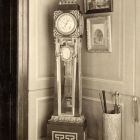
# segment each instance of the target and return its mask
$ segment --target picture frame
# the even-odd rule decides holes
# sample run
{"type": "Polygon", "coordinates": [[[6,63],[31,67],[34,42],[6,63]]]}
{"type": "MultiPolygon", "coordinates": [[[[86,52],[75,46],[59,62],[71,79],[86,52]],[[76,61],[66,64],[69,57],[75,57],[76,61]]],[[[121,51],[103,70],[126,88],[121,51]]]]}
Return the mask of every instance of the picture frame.
{"type": "Polygon", "coordinates": [[[98,52],[102,53],[107,52],[109,53],[112,52],[111,39],[111,16],[109,15],[105,16],[100,16],[89,18],[86,19],[87,27],[87,47],[89,52],[96,52],[94,53],[98,52]]]}
{"type": "Polygon", "coordinates": [[[84,0],[84,4],[85,12],[86,14],[99,13],[112,12],[113,10],[113,0],[84,0]]]}

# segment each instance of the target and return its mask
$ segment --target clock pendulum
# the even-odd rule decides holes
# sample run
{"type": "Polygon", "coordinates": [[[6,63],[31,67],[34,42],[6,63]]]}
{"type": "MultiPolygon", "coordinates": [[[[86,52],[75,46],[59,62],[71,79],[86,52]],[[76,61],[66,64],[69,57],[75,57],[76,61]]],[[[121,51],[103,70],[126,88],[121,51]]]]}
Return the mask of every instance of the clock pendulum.
{"type": "Polygon", "coordinates": [[[55,42],[55,46],[56,66],[57,70],[56,85],[57,92],[54,101],[54,113],[51,118],[52,119],[48,120],[47,127],[47,140],[85,140],[86,138],[86,122],[85,118],[82,114],[82,92],[81,69],[81,49],[82,45],[81,43],[84,23],[82,14],[80,13],[79,6],[76,1],[77,0],[60,0],[58,7],[58,10],[54,11],[54,30],[53,30],[55,42]]]}

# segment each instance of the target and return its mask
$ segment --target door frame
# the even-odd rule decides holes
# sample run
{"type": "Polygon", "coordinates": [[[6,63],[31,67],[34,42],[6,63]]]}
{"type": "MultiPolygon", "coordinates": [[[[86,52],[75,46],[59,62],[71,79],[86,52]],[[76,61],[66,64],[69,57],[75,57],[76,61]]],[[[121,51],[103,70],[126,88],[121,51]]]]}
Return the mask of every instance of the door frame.
{"type": "Polygon", "coordinates": [[[18,0],[18,19],[17,23],[18,25],[17,30],[18,34],[17,38],[18,42],[18,69],[18,86],[17,93],[18,91],[17,98],[17,140],[28,140],[28,0],[18,0]]]}

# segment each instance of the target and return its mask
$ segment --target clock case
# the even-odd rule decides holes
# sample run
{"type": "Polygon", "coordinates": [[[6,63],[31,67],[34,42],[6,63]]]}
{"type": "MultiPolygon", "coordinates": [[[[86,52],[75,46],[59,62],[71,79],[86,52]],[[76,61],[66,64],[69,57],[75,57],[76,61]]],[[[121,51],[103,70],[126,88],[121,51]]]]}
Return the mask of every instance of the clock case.
{"type": "Polygon", "coordinates": [[[81,42],[83,31],[83,29],[84,23],[82,14],[80,13],[80,9],[79,5],[75,4],[71,4],[67,5],[63,4],[65,5],[59,5],[58,9],[54,12],[54,30],[53,30],[55,41],[55,50],[57,69],[57,85],[56,89],[57,89],[56,93],[54,109],[54,115],[59,116],[73,116],[73,117],[77,116],[81,116],[82,108],[82,95],[81,68],[81,42]],[[76,29],[70,34],[66,34],[60,33],[57,29],[56,24],[57,18],[58,18],[65,13],[72,14],[76,20],[77,21],[76,25],[77,25],[76,29]],[[70,57],[69,60],[64,59],[61,52],[63,48],[69,48],[70,52],[72,52],[70,57]],[[67,96],[65,100],[67,100],[65,104],[66,107],[62,107],[65,105],[62,102],[64,96],[67,96]],[[63,95],[69,90],[71,90],[71,95],[63,95]],[[71,89],[65,89],[67,88],[64,88],[69,86],[70,83],[71,89]],[[67,77],[71,77],[71,80],[67,78],[67,77]]]}
{"type": "Polygon", "coordinates": [[[82,90],[81,69],[81,55],[82,39],[84,24],[83,17],[80,11],[79,5],[75,4],[65,4],[63,5],[59,5],[57,10],[54,13],[54,29],[53,31],[55,43],[56,68],[57,74],[56,79],[56,83],[54,103],[54,111],[53,115],[49,121],[48,119],[47,128],[47,139],[50,140],[65,140],[65,139],[69,140],[73,139],[74,140],[86,140],[87,135],[86,128],[86,120],[84,116],[82,114],[82,90]],[[68,13],[72,14],[75,18],[77,22],[77,26],[75,30],[70,34],[67,35],[59,32],[56,27],[56,19],[64,13],[68,13]],[[68,48],[64,50],[69,50],[71,55],[70,55],[69,59],[65,59],[63,55],[62,51],[64,48],[68,48]],[[71,94],[66,94],[69,93],[71,94]]]}

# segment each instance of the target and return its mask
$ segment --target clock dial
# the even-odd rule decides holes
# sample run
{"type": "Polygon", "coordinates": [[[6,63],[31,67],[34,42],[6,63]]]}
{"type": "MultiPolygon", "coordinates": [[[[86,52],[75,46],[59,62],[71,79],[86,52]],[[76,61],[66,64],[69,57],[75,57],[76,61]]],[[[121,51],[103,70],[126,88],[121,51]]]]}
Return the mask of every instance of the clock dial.
{"type": "Polygon", "coordinates": [[[62,14],[57,18],[56,23],[56,27],[58,31],[59,32],[65,35],[68,35],[74,32],[76,28],[77,24],[77,22],[75,18],[72,14],[68,13],[64,13],[62,14]]]}

